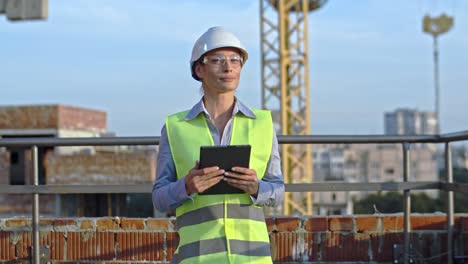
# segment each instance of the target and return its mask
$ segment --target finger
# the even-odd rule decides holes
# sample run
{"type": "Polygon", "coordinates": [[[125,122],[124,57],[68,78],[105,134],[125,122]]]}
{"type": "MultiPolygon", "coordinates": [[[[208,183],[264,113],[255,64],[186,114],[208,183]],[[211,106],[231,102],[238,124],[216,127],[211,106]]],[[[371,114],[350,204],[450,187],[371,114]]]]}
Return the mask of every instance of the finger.
{"type": "Polygon", "coordinates": [[[242,174],[231,172],[225,172],[224,175],[228,177],[240,179],[243,178],[244,175],[242,174]]]}
{"type": "Polygon", "coordinates": [[[202,187],[200,191],[201,192],[202,192],[207,189],[208,189],[218,183],[223,179],[223,176],[219,176],[215,177],[203,182],[202,187]]]}
{"type": "Polygon", "coordinates": [[[242,174],[251,175],[256,174],[256,171],[248,168],[240,167],[234,167],[233,166],[232,171],[242,174]]]}
{"type": "Polygon", "coordinates": [[[244,186],[251,184],[252,184],[252,181],[248,181],[242,180],[235,178],[228,177],[224,177],[224,179],[222,180],[224,180],[230,184],[233,183],[231,184],[236,184],[244,186]]]}
{"type": "Polygon", "coordinates": [[[201,169],[201,173],[206,175],[207,174],[214,172],[218,170],[219,170],[221,169],[217,166],[212,166],[214,167],[208,167],[201,169]]]}
{"type": "Polygon", "coordinates": [[[209,174],[218,170],[219,170],[219,167],[215,167],[217,166],[213,167],[209,167],[197,170],[198,169],[192,169],[191,173],[195,175],[198,175],[203,176],[209,174]]]}
{"type": "Polygon", "coordinates": [[[254,175],[243,174],[231,172],[225,172],[224,175],[231,178],[239,179],[251,181],[255,181],[257,177],[254,175]]]}
{"type": "Polygon", "coordinates": [[[202,179],[205,181],[218,176],[224,176],[225,171],[221,169],[220,169],[218,170],[217,170],[202,176],[202,179]]]}

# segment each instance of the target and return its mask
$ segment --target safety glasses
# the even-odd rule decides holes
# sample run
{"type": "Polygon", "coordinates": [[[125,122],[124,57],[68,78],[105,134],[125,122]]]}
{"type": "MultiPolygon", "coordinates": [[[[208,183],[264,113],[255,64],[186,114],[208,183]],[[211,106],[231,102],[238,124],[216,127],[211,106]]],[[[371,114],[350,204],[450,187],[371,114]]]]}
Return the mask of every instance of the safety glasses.
{"type": "Polygon", "coordinates": [[[231,54],[228,58],[223,54],[213,54],[215,55],[206,56],[204,57],[202,62],[205,64],[214,66],[215,67],[220,67],[226,65],[226,62],[229,61],[229,65],[234,68],[239,68],[243,63],[243,59],[240,55],[236,54],[231,54]]]}

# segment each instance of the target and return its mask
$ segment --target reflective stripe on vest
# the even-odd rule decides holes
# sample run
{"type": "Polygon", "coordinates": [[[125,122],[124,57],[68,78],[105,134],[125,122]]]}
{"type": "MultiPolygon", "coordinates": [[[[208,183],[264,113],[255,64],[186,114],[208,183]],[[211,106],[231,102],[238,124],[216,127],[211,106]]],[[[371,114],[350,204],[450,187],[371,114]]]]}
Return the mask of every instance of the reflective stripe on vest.
{"type": "MultiPolygon", "coordinates": [[[[176,209],[177,221],[177,226],[179,230],[179,246],[173,258],[173,263],[185,262],[190,263],[255,263],[271,263],[269,240],[262,208],[258,206],[253,206],[250,196],[246,194],[230,194],[228,195],[195,195],[192,200],[188,200],[176,209]]],[[[203,114],[191,120],[184,120],[188,112],[182,112],[168,117],[166,121],[166,126],[169,142],[175,164],[178,179],[184,177],[199,159],[199,147],[206,145],[215,145],[203,114]]],[[[255,169],[259,178],[263,178],[271,152],[273,136],[273,126],[270,112],[263,110],[253,110],[257,118],[253,119],[238,113],[234,118],[230,145],[250,144],[252,146],[250,162],[250,168],[255,169]]]]}

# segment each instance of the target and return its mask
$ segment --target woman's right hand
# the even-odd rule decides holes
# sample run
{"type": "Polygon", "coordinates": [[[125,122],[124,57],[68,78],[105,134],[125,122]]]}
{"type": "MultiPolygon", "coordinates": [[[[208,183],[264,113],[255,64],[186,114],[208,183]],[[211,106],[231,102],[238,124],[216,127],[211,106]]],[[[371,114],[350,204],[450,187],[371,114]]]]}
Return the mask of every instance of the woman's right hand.
{"type": "Polygon", "coordinates": [[[199,169],[199,163],[197,160],[194,166],[185,177],[185,185],[188,196],[194,193],[199,193],[204,191],[208,189],[222,180],[224,176],[224,170],[216,166],[199,169]]]}

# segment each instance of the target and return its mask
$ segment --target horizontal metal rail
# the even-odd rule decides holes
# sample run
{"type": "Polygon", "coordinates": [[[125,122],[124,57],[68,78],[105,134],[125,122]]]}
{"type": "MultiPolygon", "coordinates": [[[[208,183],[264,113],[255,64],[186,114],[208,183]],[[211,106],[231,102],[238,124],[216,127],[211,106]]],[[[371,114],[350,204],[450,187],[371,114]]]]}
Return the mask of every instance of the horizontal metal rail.
{"type": "MultiPolygon", "coordinates": [[[[428,189],[450,191],[464,193],[468,193],[468,184],[456,183],[432,182],[389,182],[367,183],[330,182],[329,182],[318,182],[314,183],[285,184],[285,192],[327,192],[332,191],[337,192],[341,191],[345,192],[352,191],[393,191],[416,190],[430,190],[428,189]]],[[[99,185],[36,185],[0,185],[0,193],[5,194],[78,194],[101,193],[111,194],[114,193],[151,193],[153,187],[148,184],[133,184],[111,185],[97,184],[99,185]]]]}
{"type": "MultiPolygon", "coordinates": [[[[397,136],[377,135],[278,135],[278,140],[280,144],[352,144],[401,143],[441,143],[468,140],[468,130],[459,132],[440,135],[397,136]]],[[[0,147],[27,147],[36,146],[40,147],[47,146],[105,146],[128,145],[158,145],[161,137],[107,137],[85,138],[46,138],[40,137],[38,138],[0,138],[0,147]]]]}
{"type": "Polygon", "coordinates": [[[49,146],[98,146],[137,145],[158,145],[159,143],[160,137],[107,137],[85,138],[44,138],[41,137],[37,138],[0,138],[0,147],[27,147],[36,146],[40,147],[49,146]]]}
{"type": "Polygon", "coordinates": [[[459,193],[468,193],[468,184],[464,183],[441,183],[442,185],[442,190],[458,192],[459,193]]]}
{"type": "MultiPolygon", "coordinates": [[[[452,263],[454,258],[466,256],[454,256],[453,247],[453,199],[453,192],[468,193],[468,184],[453,183],[452,170],[452,163],[450,143],[452,142],[468,140],[468,130],[438,135],[398,136],[375,135],[278,135],[279,144],[389,144],[402,143],[404,154],[403,168],[405,172],[403,182],[358,183],[340,182],[327,182],[292,184],[285,184],[285,191],[290,192],[364,191],[403,191],[405,195],[404,204],[405,230],[404,263],[409,263],[409,242],[411,202],[410,191],[415,190],[440,189],[446,191],[448,203],[447,207],[448,263],[452,263]],[[410,166],[408,157],[410,152],[409,143],[445,143],[445,171],[447,182],[411,182],[407,181],[410,166]]],[[[34,199],[32,218],[33,222],[33,263],[39,263],[39,195],[43,194],[100,193],[151,193],[152,189],[150,184],[116,185],[38,185],[37,167],[34,169],[34,185],[0,185],[0,194],[32,194],[34,199]]],[[[0,147],[32,148],[33,152],[34,167],[38,165],[37,152],[37,147],[73,146],[159,145],[161,137],[110,137],[88,138],[40,138],[0,138],[0,147]]]]}

